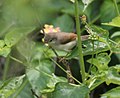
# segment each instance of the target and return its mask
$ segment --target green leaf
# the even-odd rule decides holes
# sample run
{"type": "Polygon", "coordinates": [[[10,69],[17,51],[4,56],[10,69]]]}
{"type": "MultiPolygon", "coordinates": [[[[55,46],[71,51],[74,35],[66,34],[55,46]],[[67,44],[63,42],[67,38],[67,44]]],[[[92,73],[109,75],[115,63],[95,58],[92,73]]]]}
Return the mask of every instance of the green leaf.
{"type": "Polygon", "coordinates": [[[116,72],[120,72],[120,64],[117,65],[113,67],[118,71],[116,72]]]}
{"type": "MultiPolygon", "coordinates": [[[[45,75],[47,74],[43,71],[39,72],[38,70],[34,69],[31,69],[27,70],[27,76],[29,81],[31,85],[33,90],[35,90],[35,92],[39,95],[40,95],[40,91],[41,91],[46,88],[46,86],[50,78],[49,75],[45,75]]],[[[43,66],[45,66],[44,64],[43,66]]],[[[44,69],[43,68],[43,70],[44,70],[44,69]]],[[[48,68],[48,70],[49,70],[49,69],[48,68]]]]}
{"type": "MultiPolygon", "coordinates": [[[[88,40],[82,42],[84,48],[83,49],[83,55],[85,56],[86,55],[90,55],[95,54],[106,51],[110,49],[109,46],[108,42],[109,43],[108,39],[109,35],[109,32],[108,31],[96,26],[91,25],[87,25],[85,26],[87,31],[90,31],[87,33],[90,33],[90,35],[92,38],[88,40]],[[94,45],[94,50],[93,47],[93,43],[94,45]],[[93,37],[93,41],[92,39],[93,37]]],[[[69,58],[76,58],[78,55],[78,50],[76,47],[70,54],[68,57],[69,58]]]]}
{"type": "Polygon", "coordinates": [[[6,45],[5,44],[4,40],[0,40],[0,48],[2,48],[6,45]]]}
{"type": "Polygon", "coordinates": [[[93,3],[93,0],[82,0],[82,1],[84,5],[84,12],[88,6],[92,1],[93,3]]]}
{"type": "Polygon", "coordinates": [[[73,3],[75,3],[75,0],[69,0],[73,3]]]}
{"type": "Polygon", "coordinates": [[[23,80],[25,76],[25,75],[11,79],[8,81],[3,82],[0,88],[0,97],[3,98],[8,98],[10,95],[14,94],[16,90],[20,87],[23,82],[23,80]]]}
{"type": "Polygon", "coordinates": [[[120,86],[117,87],[110,90],[104,94],[101,94],[103,95],[99,98],[119,98],[120,96],[120,92],[119,94],[120,90],[120,86]]]}
{"type": "MultiPolygon", "coordinates": [[[[46,44],[40,43],[36,43],[35,48],[35,54],[34,55],[35,59],[40,58],[43,56],[44,57],[45,55],[45,58],[56,57],[56,56],[52,49],[47,46],[44,45],[46,44]]],[[[68,52],[65,51],[55,50],[58,55],[61,56],[66,56],[68,52]]]]}
{"type": "Polygon", "coordinates": [[[120,31],[118,31],[114,32],[111,36],[112,40],[114,40],[114,41],[119,43],[120,41],[120,31]]]}
{"type": "Polygon", "coordinates": [[[54,72],[54,68],[53,63],[49,60],[49,56],[51,56],[51,52],[50,51],[46,51],[46,47],[42,44],[38,43],[40,44],[36,44],[32,50],[33,54],[32,52],[33,56],[31,56],[31,61],[30,59],[29,66],[27,66],[31,68],[29,69],[27,69],[26,73],[29,81],[33,89],[34,91],[35,89],[35,91],[39,96],[41,93],[45,93],[52,92],[54,90],[55,86],[56,83],[60,82],[64,82],[68,81],[66,79],[62,77],[58,77],[53,74],[54,72]]]}
{"type": "Polygon", "coordinates": [[[120,31],[118,31],[114,32],[111,36],[111,38],[119,37],[120,35],[120,31]]]}
{"type": "MultiPolygon", "coordinates": [[[[110,49],[108,47],[105,43],[102,43],[104,42],[94,41],[94,52],[93,50],[93,46],[92,41],[91,41],[87,40],[89,41],[85,41],[84,40],[83,45],[85,48],[83,48],[83,54],[84,56],[89,55],[96,54],[102,52],[104,52],[110,49]]],[[[78,47],[77,47],[74,49],[73,50],[68,56],[68,58],[77,58],[78,56],[78,47]]]]}
{"type": "Polygon", "coordinates": [[[35,92],[39,95],[41,94],[39,93],[47,87],[47,83],[48,83],[52,76],[53,71],[54,73],[54,68],[52,64],[53,63],[46,59],[43,60],[43,59],[39,61],[38,61],[37,65],[38,63],[37,67],[34,68],[34,66],[35,63],[31,63],[31,64],[33,67],[33,68],[27,69],[27,72],[26,73],[29,81],[33,89],[34,91],[35,89],[35,92]]]}
{"type": "MultiPolygon", "coordinates": [[[[0,0],[0,6],[1,4],[0,9],[1,9],[0,14],[0,36],[4,36],[11,28],[18,27],[18,28],[25,27],[29,27],[33,26],[37,28],[38,26],[39,28],[41,23],[42,24],[50,22],[50,21],[55,19],[56,16],[58,16],[58,10],[59,12],[61,8],[62,8],[65,0],[54,1],[48,0],[35,0],[31,1],[27,0],[19,0],[21,1],[13,0],[0,0]],[[48,16],[49,14],[49,18],[48,16]]],[[[67,1],[66,4],[68,3],[67,1]]]]}
{"type": "Polygon", "coordinates": [[[101,17],[100,18],[101,22],[107,22],[112,20],[112,17],[113,19],[116,15],[115,7],[113,1],[111,0],[104,0],[100,8],[100,13],[101,17]]]}
{"type": "MultiPolygon", "coordinates": [[[[69,15],[73,17],[75,16],[75,8],[74,4],[73,4],[69,2],[68,1],[66,5],[64,4],[66,3],[62,4],[66,6],[63,6],[65,8],[61,9],[62,14],[63,13],[69,15]]],[[[89,17],[87,17],[89,21],[91,17],[91,14],[93,6],[88,6],[88,7],[84,12],[85,15],[89,17]]],[[[79,3],[78,7],[79,5],[79,15],[82,15],[83,13],[84,6],[82,2],[82,1],[77,2],[79,3]]],[[[93,15],[93,14],[92,13],[92,15],[93,15]]]]}
{"type": "Polygon", "coordinates": [[[35,42],[34,43],[31,39],[27,38],[23,38],[17,45],[17,48],[20,53],[24,58],[25,56],[26,61],[29,62],[31,61],[33,54],[34,50],[35,42]]]}
{"type": "Polygon", "coordinates": [[[60,30],[63,32],[72,32],[74,29],[74,22],[72,18],[73,17],[68,16],[70,15],[65,14],[59,17],[55,20],[54,21],[53,25],[56,27],[60,27],[60,30]]]}
{"type": "Polygon", "coordinates": [[[109,63],[111,59],[108,55],[107,53],[100,53],[102,54],[98,54],[96,58],[92,58],[86,61],[90,63],[91,63],[97,67],[99,71],[102,71],[108,69],[108,63],[109,63]]]}
{"type": "Polygon", "coordinates": [[[58,77],[53,74],[52,75],[52,76],[47,85],[47,88],[41,91],[43,93],[53,92],[55,88],[55,85],[60,82],[66,82],[67,84],[67,79],[63,77],[58,77]]]}
{"type": "Polygon", "coordinates": [[[83,48],[83,54],[86,55],[96,54],[102,52],[109,50],[108,46],[104,43],[103,42],[95,41],[94,42],[94,51],[93,49],[93,45],[91,41],[86,42],[88,41],[84,42],[83,41],[83,45],[85,45],[85,48],[83,48]]]}
{"type": "Polygon", "coordinates": [[[120,75],[118,71],[117,73],[117,70],[113,67],[109,68],[109,69],[106,75],[106,83],[109,84],[111,83],[120,85],[120,75]]]}
{"type": "Polygon", "coordinates": [[[0,55],[6,57],[7,57],[10,52],[11,52],[11,48],[7,46],[6,46],[2,48],[0,48],[0,55]]]}
{"type": "Polygon", "coordinates": [[[56,13],[59,9],[60,8],[55,5],[57,4],[55,4],[49,0],[35,0],[31,1],[23,0],[17,1],[19,0],[7,0],[3,3],[2,8],[2,17],[4,17],[5,24],[6,23],[14,23],[15,26],[26,26],[24,27],[31,26],[39,26],[39,23],[44,23],[49,21],[53,19],[54,19],[56,13]],[[48,17],[49,14],[49,19],[48,17]]]}
{"type": "Polygon", "coordinates": [[[56,75],[52,74],[52,78],[50,79],[48,84],[46,85],[50,88],[51,88],[55,87],[55,83],[56,84],[59,82],[67,82],[67,79],[63,77],[57,77],[56,75]]]}
{"type": "Polygon", "coordinates": [[[56,86],[55,91],[50,95],[52,96],[47,98],[85,98],[88,93],[89,93],[89,89],[84,85],[73,85],[75,84],[71,85],[73,84],[63,83],[58,83],[56,86]]]}
{"type": "Polygon", "coordinates": [[[14,28],[11,30],[10,31],[10,32],[5,35],[5,39],[3,40],[5,40],[5,44],[10,47],[11,47],[17,43],[21,38],[25,37],[28,33],[32,32],[35,28],[33,27],[25,27],[27,28],[24,27],[22,28],[14,28]]]}
{"type": "Polygon", "coordinates": [[[90,25],[90,28],[100,37],[106,38],[106,40],[109,36],[109,32],[106,30],[100,27],[94,25],[90,25]]]}
{"type": "Polygon", "coordinates": [[[10,31],[10,32],[6,34],[5,39],[5,44],[10,47],[11,47],[17,43],[20,39],[22,36],[22,32],[17,33],[19,32],[15,30],[14,30],[10,31]]]}
{"type": "Polygon", "coordinates": [[[10,53],[11,49],[10,47],[6,46],[5,47],[5,43],[4,40],[0,40],[0,56],[8,57],[6,56],[10,53]]]}
{"type": "Polygon", "coordinates": [[[116,44],[118,45],[111,45],[111,49],[113,53],[120,54],[120,43],[116,44]]]}
{"type": "Polygon", "coordinates": [[[115,17],[114,20],[113,18],[111,22],[107,23],[103,23],[101,24],[111,26],[120,27],[120,16],[117,16],[119,17],[115,17]]]}
{"type": "Polygon", "coordinates": [[[30,83],[28,82],[28,80],[25,79],[24,80],[21,86],[16,90],[13,95],[8,98],[16,98],[17,97],[17,98],[34,98],[30,88],[31,89],[32,87],[31,87],[30,83]],[[23,85],[24,87],[22,87],[23,85]],[[27,81],[27,82],[26,81],[27,81]]]}

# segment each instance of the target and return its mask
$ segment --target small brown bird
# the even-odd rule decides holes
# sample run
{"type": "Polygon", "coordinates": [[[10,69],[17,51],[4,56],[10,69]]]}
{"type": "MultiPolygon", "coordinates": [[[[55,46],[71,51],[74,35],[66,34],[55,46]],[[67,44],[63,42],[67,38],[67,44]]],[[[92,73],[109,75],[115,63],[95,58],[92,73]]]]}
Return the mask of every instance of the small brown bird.
{"type": "MultiPolygon", "coordinates": [[[[69,52],[73,49],[72,48],[76,46],[77,42],[77,34],[73,33],[60,32],[54,33],[55,32],[51,33],[53,32],[49,33],[45,33],[44,40],[44,42],[48,44],[48,45],[54,49],[61,50],[69,52]]],[[[82,41],[87,40],[88,39],[88,35],[85,35],[81,36],[82,41]]]]}

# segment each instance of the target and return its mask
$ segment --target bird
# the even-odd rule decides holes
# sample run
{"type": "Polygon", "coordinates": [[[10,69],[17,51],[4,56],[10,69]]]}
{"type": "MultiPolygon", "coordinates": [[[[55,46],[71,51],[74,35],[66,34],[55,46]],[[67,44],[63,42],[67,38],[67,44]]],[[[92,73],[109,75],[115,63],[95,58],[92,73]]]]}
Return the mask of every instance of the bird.
{"type": "MultiPolygon", "coordinates": [[[[78,41],[77,34],[73,33],[61,32],[55,32],[57,33],[53,32],[49,32],[51,33],[45,33],[44,36],[44,43],[46,43],[52,48],[58,50],[67,51],[65,52],[70,52],[77,44],[77,39],[78,41]]],[[[83,35],[82,37],[81,35],[81,40],[84,41],[88,39],[88,35],[83,35]]]]}

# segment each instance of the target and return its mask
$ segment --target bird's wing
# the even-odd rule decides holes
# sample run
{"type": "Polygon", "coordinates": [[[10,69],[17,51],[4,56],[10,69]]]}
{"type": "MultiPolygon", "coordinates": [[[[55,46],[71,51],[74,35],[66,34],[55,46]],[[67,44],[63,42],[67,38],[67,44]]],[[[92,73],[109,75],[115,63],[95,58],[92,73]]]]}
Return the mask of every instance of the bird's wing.
{"type": "Polygon", "coordinates": [[[70,42],[76,40],[77,36],[76,34],[72,33],[60,33],[58,39],[60,43],[61,44],[65,44],[70,42]],[[61,37],[60,38],[60,36],[61,36],[61,37]]]}

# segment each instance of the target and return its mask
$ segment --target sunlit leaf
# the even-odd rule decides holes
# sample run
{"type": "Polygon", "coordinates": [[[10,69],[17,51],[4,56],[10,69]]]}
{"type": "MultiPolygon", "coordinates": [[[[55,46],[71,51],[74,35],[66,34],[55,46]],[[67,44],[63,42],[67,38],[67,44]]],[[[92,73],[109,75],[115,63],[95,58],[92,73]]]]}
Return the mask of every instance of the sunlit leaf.
{"type": "Polygon", "coordinates": [[[104,43],[103,42],[95,41],[94,42],[94,51],[93,49],[93,45],[91,41],[89,41],[83,44],[87,47],[85,48],[83,48],[83,54],[86,55],[96,54],[102,52],[109,50],[108,46],[104,43]]]}
{"type": "Polygon", "coordinates": [[[59,77],[54,75],[53,73],[52,76],[47,85],[47,88],[43,90],[42,89],[42,93],[44,93],[53,92],[55,88],[55,85],[60,82],[67,82],[67,79],[63,77],[59,77]]]}
{"type": "Polygon", "coordinates": [[[120,31],[116,31],[118,32],[114,32],[111,36],[111,38],[118,37],[120,36],[120,31]]]}
{"type": "Polygon", "coordinates": [[[106,75],[106,83],[108,84],[112,83],[120,85],[120,75],[118,71],[117,73],[117,70],[111,67],[110,69],[109,67],[108,73],[106,75]]]}
{"type": "Polygon", "coordinates": [[[23,80],[25,76],[25,75],[18,77],[8,80],[10,81],[3,82],[1,87],[0,88],[0,97],[3,98],[7,98],[11,95],[14,94],[15,91],[20,87],[23,82],[23,80]]]}
{"type": "Polygon", "coordinates": [[[84,12],[88,6],[92,1],[93,3],[93,0],[82,0],[82,1],[84,4],[84,12]]]}
{"type": "Polygon", "coordinates": [[[116,72],[120,72],[120,64],[117,65],[113,67],[118,71],[116,72]]]}
{"type": "Polygon", "coordinates": [[[15,98],[17,94],[17,98],[33,98],[33,95],[31,91],[31,89],[32,88],[29,82],[28,82],[28,80],[24,79],[23,84],[24,85],[24,88],[20,87],[18,88],[19,89],[14,92],[14,94],[8,98],[15,98]],[[19,92],[20,89],[22,89],[22,91],[21,92],[19,92]],[[26,83],[25,81],[27,81],[26,83]],[[24,82],[25,82],[25,83],[24,82]],[[19,93],[19,94],[18,94],[19,93]]]}
{"type": "Polygon", "coordinates": [[[110,90],[104,94],[101,94],[103,95],[99,98],[119,98],[120,96],[120,92],[119,94],[120,90],[120,86],[117,87],[110,90]]]}
{"type": "Polygon", "coordinates": [[[0,55],[6,57],[7,57],[10,52],[11,52],[11,48],[7,46],[0,48],[0,55]]]}
{"type": "Polygon", "coordinates": [[[90,27],[95,33],[96,31],[96,35],[97,33],[100,37],[107,38],[109,37],[109,32],[106,30],[100,27],[94,25],[90,25],[90,27]]]}
{"type": "Polygon", "coordinates": [[[48,98],[85,98],[86,96],[89,92],[89,90],[86,86],[82,85],[74,85],[66,83],[58,83],[56,86],[55,91],[50,95],[52,96],[48,98]]]}
{"type": "Polygon", "coordinates": [[[5,44],[4,40],[0,40],[0,48],[3,48],[5,44]]]}
{"type": "Polygon", "coordinates": [[[113,18],[111,22],[107,23],[103,23],[101,24],[111,26],[120,27],[120,16],[117,16],[119,17],[115,17],[114,20],[113,18]]]}
{"type": "Polygon", "coordinates": [[[74,0],[69,0],[73,3],[76,1],[74,0]]]}
{"type": "MultiPolygon", "coordinates": [[[[94,80],[90,80],[89,86],[90,88],[90,90],[94,90],[95,88],[96,87],[103,83],[105,81],[101,78],[99,76],[96,80],[95,78],[95,82],[94,80]]],[[[97,76],[97,75],[96,74],[96,76],[97,76]]],[[[104,75],[103,74],[103,76],[104,76],[104,75]]]]}
{"type": "Polygon", "coordinates": [[[5,45],[5,44],[4,40],[0,40],[0,55],[6,57],[8,57],[6,56],[10,53],[11,49],[10,47],[6,46],[5,45]]]}
{"type": "Polygon", "coordinates": [[[63,77],[57,77],[57,76],[53,74],[52,76],[54,76],[48,81],[50,82],[46,85],[50,88],[56,87],[55,86],[55,84],[59,82],[67,82],[67,79],[63,77]]]}
{"type": "Polygon", "coordinates": [[[114,41],[119,43],[120,41],[120,31],[116,31],[118,32],[114,32],[111,36],[112,40],[114,40],[114,41]]]}
{"type": "Polygon", "coordinates": [[[97,67],[99,71],[102,71],[108,69],[108,64],[110,61],[111,60],[107,53],[100,53],[102,54],[98,54],[96,58],[92,58],[86,61],[90,63],[91,63],[97,67]]]}
{"type": "Polygon", "coordinates": [[[111,48],[112,52],[115,53],[120,54],[120,43],[116,45],[112,45],[111,48]]]}

